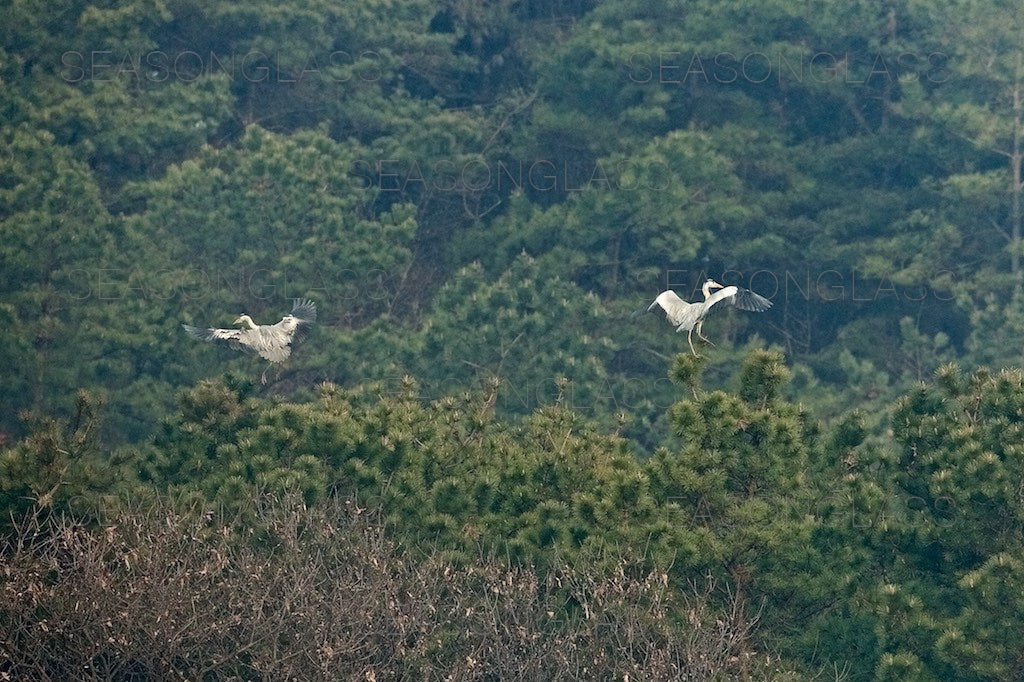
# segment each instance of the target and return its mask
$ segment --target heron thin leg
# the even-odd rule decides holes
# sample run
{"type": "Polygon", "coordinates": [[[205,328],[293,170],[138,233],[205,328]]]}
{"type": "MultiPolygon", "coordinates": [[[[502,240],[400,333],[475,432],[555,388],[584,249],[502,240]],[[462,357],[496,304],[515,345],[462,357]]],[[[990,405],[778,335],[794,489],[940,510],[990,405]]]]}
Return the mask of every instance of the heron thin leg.
{"type": "Polygon", "coordinates": [[[266,369],[265,369],[262,374],[261,379],[261,384],[264,385],[267,383],[266,373],[266,369]]]}
{"type": "Polygon", "coordinates": [[[692,333],[693,329],[691,328],[688,333],[688,340],[691,350],[691,351],[695,357],[700,357],[696,352],[692,343],[692,333]]]}
{"type": "Polygon", "coordinates": [[[699,337],[701,339],[713,346],[715,345],[713,342],[702,334],[702,320],[696,324],[696,330],[699,337]]]}

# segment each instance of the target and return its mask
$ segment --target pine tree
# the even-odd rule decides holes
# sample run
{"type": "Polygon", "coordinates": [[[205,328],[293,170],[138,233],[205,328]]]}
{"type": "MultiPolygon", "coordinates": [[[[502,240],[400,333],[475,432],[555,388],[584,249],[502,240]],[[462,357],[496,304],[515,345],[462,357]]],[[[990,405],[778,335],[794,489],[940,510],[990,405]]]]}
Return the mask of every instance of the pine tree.
{"type": "Polygon", "coordinates": [[[878,674],[889,679],[908,674],[924,677],[971,679],[1017,679],[1021,670],[1022,641],[1011,623],[1020,607],[1013,585],[1019,584],[1022,529],[1020,486],[1024,448],[1018,414],[1024,407],[1024,377],[1018,369],[964,375],[954,364],[941,367],[933,384],[920,386],[898,401],[891,416],[896,452],[877,451],[873,469],[863,469],[852,477],[862,488],[875,480],[873,500],[874,511],[858,508],[860,541],[872,554],[874,587],[864,586],[865,607],[874,611],[879,646],[878,674]]]}
{"type": "Polygon", "coordinates": [[[825,507],[828,468],[823,466],[817,427],[808,415],[782,397],[790,372],[779,352],[761,350],[750,353],[743,361],[738,394],[701,390],[698,377],[703,361],[686,355],[677,357],[673,370],[674,379],[689,387],[695,396],[682,399],[670,409],[671,426],[680,443],[677,449],[660,448],[645,466],[657,503],[677,509],[679,522],[688,533],[689,544],[677,546],[680,554],[674,567],[680,579],[708,570],[721,578],[749,613],[759,612],[774,641],[793,653],[809,645],[822,614],[846,589],[850,576],[843,573],[841,564],[830,559],[825,507]]]}

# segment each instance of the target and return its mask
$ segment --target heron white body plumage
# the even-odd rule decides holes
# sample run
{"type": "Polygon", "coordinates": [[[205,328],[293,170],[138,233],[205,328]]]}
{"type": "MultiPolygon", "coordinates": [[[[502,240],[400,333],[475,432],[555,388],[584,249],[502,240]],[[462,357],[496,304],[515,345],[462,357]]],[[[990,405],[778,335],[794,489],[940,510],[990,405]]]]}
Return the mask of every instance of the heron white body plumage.
{"type": "MultiPolygon", "coordinates": [[[[294,342],[307,333],[316,319],[317,313],[315,304],[308,300],[295,300],[292,311],[274,325],[258,325],[246,314],[240,315],[233,324],[245,325],[240,329],[201,328],[186,324],[182,326],[190,335],[205,341],[225,344],[234,349],[257,354],[273,363],[282,363],[290,356],[294,342]]],[[[266,383],[266,371],[261,380],[266,383]]]]}
{"type": "MultiPolygon", "coordinates": [[[[653,312],[657,307],[664,311],[668,320],[675,326],[677,332],[686,331],[692,354],[697,355],[692,343],[692,333],[695,329],[700,338],[711,343],[702,333],[702,324],[707,315],[718,303],[725,302],[745,311],[762,312],[773,306],[771,301],[752,291],[734,286],[724,286],[709,278],[702,287],[705,300],[698,302],[686,302],[671,290],[662,291],[647,308],[645,312],[653,312]],[[711,289],[719,289],[712,294],[711,289]]],[[[645,311],[640,309],[635,315],[645,311]]]]}

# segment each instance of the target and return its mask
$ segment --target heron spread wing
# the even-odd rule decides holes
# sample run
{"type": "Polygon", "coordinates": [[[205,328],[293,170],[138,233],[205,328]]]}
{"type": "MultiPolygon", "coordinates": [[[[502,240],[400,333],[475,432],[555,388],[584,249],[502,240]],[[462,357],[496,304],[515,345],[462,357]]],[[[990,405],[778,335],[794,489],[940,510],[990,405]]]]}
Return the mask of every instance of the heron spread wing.
{"type": "Polygon", "coordinates": [[[227,342],[239,340],[243,330],[234,329],[201,328],[186,324],[182,324],[183,327],[187,333],[199,339],[210,342],[221,341],[227,342]]]}
{"type": "Polygon", "coordinates": [[[697,318],[697,314],[702,304],[689,303],[683,300],[670,289],[660,293],[647,310],[652,311],[657,307],[663,310],[668,320],[675,326],[682,326],[692,325],[697,318]]]}
{"type": "Polygon", "coordinates": [[[316,306],[312,301],[300,299],[295,301],[291,312],[274,325],[256,325],[249,320],[250,328],[240,329],[226,329],[200,328],[189,325],[182,325],[189,334],[205,341],[226,343],[234,349],[256,353],[270,362],[278,363],[283,362],[290,356],[293,342],[306,334],[317,316],[316,306]]]}
{"type": "Polygon", "coordinates": [[[734,296],[728,299],[733,305],[741,310],[753,312],[763,312],[772,307],[772,302],[768,299],[748,289],[738,289],[734,296]]]}
{"type": "Polygon", "coordinates": [[[297,299],[294,303],[290,316],[304,322],[312,323],[316,321],[317,315],[316,305],[311,301],[307,299],[297,299]]]}
{"type": "Polygon", "coordinates": [[[252,349],[246,345],[243,339],[244,330],[234,329],[200,328],[185,324],[183,328],[191,335],[204,341],[222,344],[227,346],[235,350],[240,350],[246,352],[252,352],[252,349]]]}
{"type": "Polygon", "coordinates": [[[763,312],[769,309],[772,305],[771,301],[752,291],[734,286],[727,286],[710,295],[706,300],[703,305],[705,315],[714,306],[719,302],[724,301],[742,310],[754,312],[763,312]]]}

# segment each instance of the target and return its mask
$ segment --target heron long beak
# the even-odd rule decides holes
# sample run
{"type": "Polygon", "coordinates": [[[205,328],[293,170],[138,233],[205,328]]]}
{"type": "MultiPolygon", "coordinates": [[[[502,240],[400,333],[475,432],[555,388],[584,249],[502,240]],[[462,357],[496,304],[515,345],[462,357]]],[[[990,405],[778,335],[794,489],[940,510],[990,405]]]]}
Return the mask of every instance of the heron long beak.
{"type": "Polygon", "coordinates": [[[656,304],[656,302],[644,306],[636,310],[630,314],[630,318],[635,318],[648,312],[652,310],[656,304]]]}

